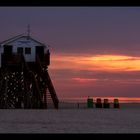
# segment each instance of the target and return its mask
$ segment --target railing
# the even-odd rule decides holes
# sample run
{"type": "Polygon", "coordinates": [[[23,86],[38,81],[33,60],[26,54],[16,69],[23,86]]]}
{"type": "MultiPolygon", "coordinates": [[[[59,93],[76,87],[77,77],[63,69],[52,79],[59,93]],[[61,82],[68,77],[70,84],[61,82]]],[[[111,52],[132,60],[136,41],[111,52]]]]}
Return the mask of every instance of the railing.
{"type": "Polygon", "coordinates": [[[16,64],[21,62],[21,55],[19,54],[14,54],[8,55],[6,54],[2,54],[2,58],[1,61],[2,59],[2,64],[16,64]]]}
{"type": "Polygon", "coordinates": [[[49,64],[50,66],[50,53],[45,53],[44,56],[42,56],[36,55],[36,63],[38,60],[39,57],[40,63],[42,63],[48,66],[49,64]]]}
{"type": "Polygon", "coordinates": [[[44,55],[44,62],[47,64],[45,65],[50,65],[50,53],[48,53],[44,55]]]}

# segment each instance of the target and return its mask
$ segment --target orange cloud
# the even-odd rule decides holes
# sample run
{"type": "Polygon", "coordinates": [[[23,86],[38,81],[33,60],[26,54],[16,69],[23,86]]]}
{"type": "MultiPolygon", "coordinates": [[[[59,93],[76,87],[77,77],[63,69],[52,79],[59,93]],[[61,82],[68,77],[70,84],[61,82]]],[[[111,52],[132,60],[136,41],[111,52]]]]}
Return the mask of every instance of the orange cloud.
{"type": "Polygon", "coordinates": [[[97,79],[91,78],[92,79],[86,78],[73,78],[71,79],[81,83],[86,83],[90,82],[97,81],[97,79]]]}
{"type": "Polygon", "coordinates": [[[50,68],[53,69],[66,69],[83,70],[90,70],[107,71],[139,71],[140,69],[140,57],[129,56],[121,55],[101,55],[87,56],[69,55],[63,55],[59,54],[61,55],[54,55],[51,59],[52,62],[50,68]]]}

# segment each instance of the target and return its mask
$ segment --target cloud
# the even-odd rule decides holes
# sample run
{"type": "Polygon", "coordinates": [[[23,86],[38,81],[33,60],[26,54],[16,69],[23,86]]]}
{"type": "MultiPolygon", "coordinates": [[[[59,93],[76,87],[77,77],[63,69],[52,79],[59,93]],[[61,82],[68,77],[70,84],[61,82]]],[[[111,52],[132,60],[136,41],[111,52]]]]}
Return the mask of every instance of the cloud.
{"type": "Polygon", "coordinates": [[[94,78],[85,78],[75,77],[77,78],[72,78],[72,80],[74,80],[78,82],[82,83],[86,84],[84,83],[94,82],[98,80],[94,78]]]}
{"type": "Polygon", "coordinates": [[[140,57],[129,56],[123,55],[87,55],[76,55],[68,54],[70,55],[65,55],[59,54],[61,55],[54,55],[52,58],[52,63],[50,68],[53,69],[67,69],[82,70],[105,71],[139,71],[140,69],[140,57]]]}
{"type": "Polygon", "coordinates": [[[51,65],[49,67],[49,72],[59,97],[84,97],[89,95],[90,96],[124,96],[126,97],[139,96],[140,74],[140,57],[131,56],[123,55],[100,55],[91,55],[85,54],[87,55],[67,54],[56,54],[52,57],[51,61],[51,65]]]}

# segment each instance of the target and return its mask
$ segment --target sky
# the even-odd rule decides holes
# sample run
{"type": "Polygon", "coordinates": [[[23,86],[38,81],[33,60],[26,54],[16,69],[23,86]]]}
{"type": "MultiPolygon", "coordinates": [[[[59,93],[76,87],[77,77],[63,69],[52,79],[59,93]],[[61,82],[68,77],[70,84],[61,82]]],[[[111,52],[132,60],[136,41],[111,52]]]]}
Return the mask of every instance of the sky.
{"type": "Polygon", "coordinates": [[[50,46],[51,58],[51,64],[49,67],[49,72],[56,90],[56,92],[59,98],[80,98],[90,96],[97,97],[140,97],[140,7],[0,7],[0,40],[2,41],[10,37],[27,32],[27,25],[30,24],[32,37],[50,46]]]}

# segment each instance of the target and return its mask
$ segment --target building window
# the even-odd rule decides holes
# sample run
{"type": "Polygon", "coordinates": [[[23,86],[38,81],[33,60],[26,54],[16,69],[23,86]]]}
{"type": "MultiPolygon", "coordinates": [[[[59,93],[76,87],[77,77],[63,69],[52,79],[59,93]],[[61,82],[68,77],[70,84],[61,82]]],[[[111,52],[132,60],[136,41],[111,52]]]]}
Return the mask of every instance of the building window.
{"type": "Polygon", "coordinates": [[[18,47],[17,50],[18,55],[19,54],[23,54],[23,48],[22,47],[18,47]]]}
{"type": "Polygon", "coordinates": [[[25,50],[25,54],[31,54],[31,48],[27,48],[26,46],[25,50]]]}

